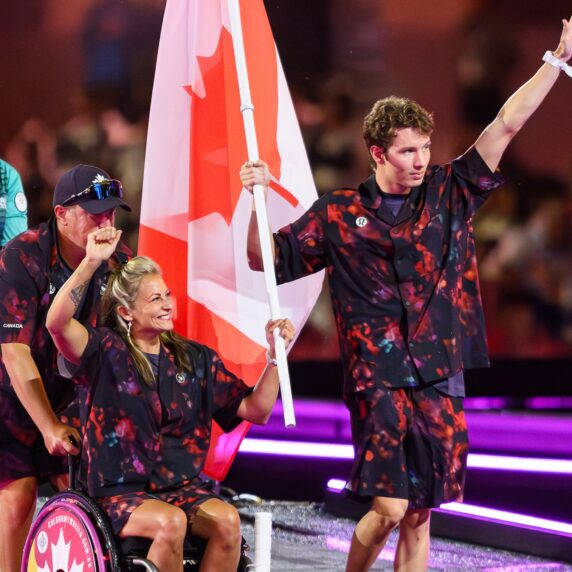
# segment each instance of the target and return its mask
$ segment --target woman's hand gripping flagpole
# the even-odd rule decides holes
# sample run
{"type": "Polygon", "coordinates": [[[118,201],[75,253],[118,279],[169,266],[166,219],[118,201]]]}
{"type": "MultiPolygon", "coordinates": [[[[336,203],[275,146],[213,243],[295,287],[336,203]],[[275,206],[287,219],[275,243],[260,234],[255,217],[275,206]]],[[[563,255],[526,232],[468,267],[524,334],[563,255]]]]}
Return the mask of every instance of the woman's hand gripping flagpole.
{"type": "MultiPolygon", "coordinates": [[[[259,155],[254,120],[254,109],[251,98],[243,39],[241,22],[239,0],[227,0],[240,94],[241,108],[245,131],[248,157],[249,162],[258,162],[259,155]]],[[[269,227],[266,208],[265,193],[262,185],[255,185],[253,190],[258,226],[260,230],[260,242],[266,287],[268,295],[272,320],[282,318],[280,311],[271,241],[271,237],[267,231],[269,227]]],[[[279,334],[278,328],[273,331],[275,342],[275,349],[278,366],[281,399],[283,407],[285,427],[294,427],[296,423],[284,340],[279,334]]]]}

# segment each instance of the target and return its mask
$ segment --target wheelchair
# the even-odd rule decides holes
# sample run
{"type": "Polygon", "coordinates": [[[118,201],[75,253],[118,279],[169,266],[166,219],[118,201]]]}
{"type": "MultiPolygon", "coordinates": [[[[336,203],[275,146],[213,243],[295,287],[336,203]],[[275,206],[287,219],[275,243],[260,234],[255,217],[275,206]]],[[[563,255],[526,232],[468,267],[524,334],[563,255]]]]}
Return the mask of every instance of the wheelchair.
{"type": "MultiPolygon", "coordinates": [[[[144,570],[150,572],[159,572],[156,566],[145,557],[152,541],[134,536],[124,539],[115,538],[107,517],[94,500],[73,487],[66,491],[54,494],[41,508],[29,531],[23,553],[21,572],[127,572],[144,570]]],[[[185,540],[183,560],[185,572],[198,571],[202,555],[207,542],[195,536],[185,540]]],[[[244,540],[237,572],[245,572],[255,568],[247,554],[248,548],[244,540]]],[[[75,478],[72,459],[69,463],[70,485],[75,484],[75,478]]]]}

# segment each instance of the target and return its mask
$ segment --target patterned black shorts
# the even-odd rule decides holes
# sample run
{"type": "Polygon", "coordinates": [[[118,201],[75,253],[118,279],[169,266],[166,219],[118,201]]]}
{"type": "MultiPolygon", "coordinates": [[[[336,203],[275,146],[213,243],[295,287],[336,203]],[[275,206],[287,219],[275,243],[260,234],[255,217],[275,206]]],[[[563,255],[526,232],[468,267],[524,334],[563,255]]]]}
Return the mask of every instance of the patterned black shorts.
{"type": "Polygon", "coordinates": [[[442,502],[462,501],[468,450],[468,437],[462,398],[446,396],[433,387],[426,388],[378,389],[368,392],[358,392],[348,404],[351,416],[353,437],[356,454],[350,482],[353,494],[363,498],[377,496],[405,499],[409,501],[409,508],[416,509],[438,507],[442,502]]]}
{"type": "Polygon", "coordinates": [[[182,509],[188,517],[189,531],[191,522],[201,503],[212,498],[219,498],[210,490],[204,487],[202,480],[197,479],[187,484],[177,488],[166,491],[144,492],[145,491],[120,494],[108,497],[99,497],[95,499],[100,506],[107,515],[111,523],[114,533],[118,534],[130,517],[132,512],[144,502],[150,500],[160,500],[182,509]]]}

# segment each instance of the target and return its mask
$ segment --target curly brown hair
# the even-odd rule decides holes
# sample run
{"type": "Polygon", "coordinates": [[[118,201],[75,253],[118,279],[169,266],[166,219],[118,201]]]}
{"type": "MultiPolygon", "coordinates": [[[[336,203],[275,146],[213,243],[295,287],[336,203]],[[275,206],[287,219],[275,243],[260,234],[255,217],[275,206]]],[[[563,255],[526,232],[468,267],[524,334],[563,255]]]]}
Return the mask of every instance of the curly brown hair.
{"type": "Polygon", "coordinates": [[[386,149],[390,147],[397,134],[397,130],[404,128],[412,128],[426,135],[431,135],[434,129],[433,115],[417,103],[409,99],[395,96],[389,96],[375,102],[364,120],[362,133],[368,150],[374,145],[386,149]]]}

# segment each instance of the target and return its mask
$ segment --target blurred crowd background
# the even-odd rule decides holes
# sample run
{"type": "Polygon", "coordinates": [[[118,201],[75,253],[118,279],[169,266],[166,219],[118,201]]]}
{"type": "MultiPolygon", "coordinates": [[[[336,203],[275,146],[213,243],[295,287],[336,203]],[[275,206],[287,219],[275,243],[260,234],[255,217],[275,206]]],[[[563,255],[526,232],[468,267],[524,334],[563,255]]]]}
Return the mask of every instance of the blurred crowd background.
{"type": "MultiPolygon", "coordinates": [[[[433,162],[447,162],[465,150],[493,117],[511,92],[540,65],[545,50],[556,48],[562,18],[571,16],[569,2],[555,0],[526,7],[509,0],[407,0],[265,0],[267,10],[295,104],[319,194],[340,186],[355,186],[370,174],[367,152],[361,138],[361,120],[375,99],[392,94],[411,97],[435,113],[437,128],[434,138],[433,162]]],[[[62,172],[80,162],[100,165],[122,181],[134,213],[119,220],[133,249],[137,247],[138,207],[140,203],[148,115],[164,0],[22,0],[2,3],[3,45],[0,56],[0,155],[20,172],[28,198],[30,226],[49,218],[53,185],[62,172]]],[[[518,136],[500,166],[509,180],[486,204],[473,224],[480,254],[480,271],[492,356],[519,358],[572,357],[572,162],[570,98],[571,80],[563,76],[541,109],[518,136]]],[[[326,288],[291,355],[294,360],[338,359],[337,338],[326,288]]]]}

